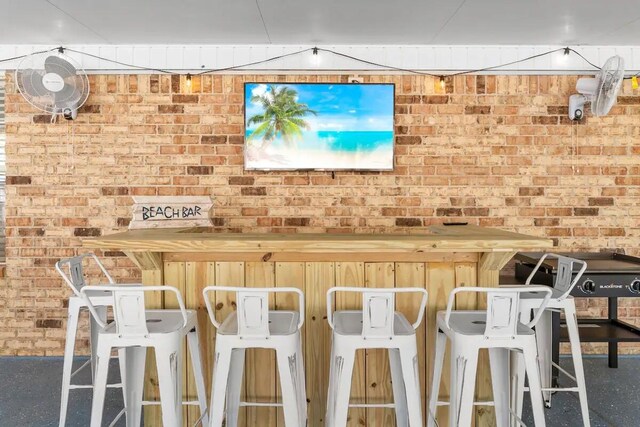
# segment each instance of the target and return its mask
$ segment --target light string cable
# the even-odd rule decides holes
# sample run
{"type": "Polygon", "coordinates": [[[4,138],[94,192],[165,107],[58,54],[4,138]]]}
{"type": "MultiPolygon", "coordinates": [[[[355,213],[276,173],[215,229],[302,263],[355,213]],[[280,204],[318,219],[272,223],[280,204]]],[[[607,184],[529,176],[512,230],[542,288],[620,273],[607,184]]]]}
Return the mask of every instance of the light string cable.
{"type": "MultiPolygon", "coordinates": [[[[569,47],[554,49],[505,63],[481,68],[465,70],[446,74],[438,74],[430,72],[394,66],[375,62],[330,49],[316,47],[312,47],[251,62],[227,67],[206,69],[192,75],[199,75],[210,74],[242,69],[247,67],[264,64],[285,58],[300,55],[307,52],[312,52],[316,54],[319,52],[324,52],[361,63],[384,69],[414,74],[442,78],[479,73],[498,69],[532,60],[562,51],[569,51],[574,53],[593,68],[600,70],[601,68],[575,49],[569,47]]],[[[128,63],[82,51],[60,46],[55,48],[39,51],[23,55],[2,59],[0,59],[0,63],[18,60],[33,54],[39,54],[58,50],[62,52],[67,51],[125,67],[146,71],[156,72],[171,75],[181,75],[183,73],[161,68],[149,67],[128,63]]],[[[629,79],[634,76],[628,76],[624,79],[629,79]]],[[[635,76],[640,76],[640,71],[635,76]]]]}
{"type": "Polygon", "coordinates": [[[1,59],[0,58],[0,63],[9,62],[17,60],[22,59],[28,56],[50,52],[57,50],[59,49],[57,48],[51,48],[53,49],[48,49],[34,52],[27,54],[12,57],[1,59]]]}

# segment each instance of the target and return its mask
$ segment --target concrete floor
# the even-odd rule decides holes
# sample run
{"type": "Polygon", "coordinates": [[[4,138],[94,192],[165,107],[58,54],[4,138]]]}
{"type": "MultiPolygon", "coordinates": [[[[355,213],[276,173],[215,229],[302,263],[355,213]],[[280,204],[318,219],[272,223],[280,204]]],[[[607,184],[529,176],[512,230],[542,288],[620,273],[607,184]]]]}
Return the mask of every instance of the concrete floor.
{"type": "MultiPolygon", "coordinates": [[[[58,425],[61,369],[62,369],[62,358],[41,358],[21,357],[19,358],[0,358],[0,426],[23,427],[44,427],[58,425]]],[[[603,357],[584,358],[590,401],[592,427],[634,427],[640,425],[640,406],[636,400],[640,393],[640,358],[634,357],[620,358],[619,369],[608,369],[607,359],[603,357]]],[[[558,393],[553,397],[552,406],[546,413],[547,425],[551,427],[582,427],[577,396],[572,393],[558,393]]],[[[90,416],[90,393],[85,390],[72,391],[71,402],[68,413],[67,426],[88,426],[90,416]]],[[[110,420],[117,415],[122,406],[122,400],[117,389],[107,392],[107,400],[105,404],[105,420],[110,420]]],[[[526,400],[524,419],[528,426],[533,426],[527,401],[526,400]]],[[[78,379],[86,383],[89,379],[88,370],[78,379]]],[[[115,364],[110,371],[114,374],[112,380],[117,380],[117,368],[115,364]]],[[[563,359],[562,364],[567,369],[568,359],[563,359]]],[[[123,419],[117,425],[124,425],[123,419]]]]}

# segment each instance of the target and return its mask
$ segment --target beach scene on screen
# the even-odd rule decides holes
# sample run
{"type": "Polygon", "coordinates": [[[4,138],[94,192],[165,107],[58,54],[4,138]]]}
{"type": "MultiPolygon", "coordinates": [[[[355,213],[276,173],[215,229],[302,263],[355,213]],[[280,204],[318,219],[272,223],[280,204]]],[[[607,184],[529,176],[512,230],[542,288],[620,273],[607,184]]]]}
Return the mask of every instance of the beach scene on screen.
{"type": "Polygon", "coordinates": [[[284,170],[307,169],[338,170],[343,169],[377,170],[393,170],[394,112],[394,87],[390,84],[298,84],[246,83],[245,88],[245,168],[257,170],[284,170]]]}

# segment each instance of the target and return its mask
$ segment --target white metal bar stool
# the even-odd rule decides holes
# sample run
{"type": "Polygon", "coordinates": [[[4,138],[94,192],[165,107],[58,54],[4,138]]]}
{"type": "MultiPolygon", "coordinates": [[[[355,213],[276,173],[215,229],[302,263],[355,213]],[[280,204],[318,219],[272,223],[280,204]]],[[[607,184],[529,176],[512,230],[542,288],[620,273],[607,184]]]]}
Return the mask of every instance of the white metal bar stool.
{"type": "MultiPolygon", "coordinates": [[[[561,391],[578,392],[584,427],[590,427],[590,422],[586,387],[574,298],[570,294],[588,266],[585,261],[556,254],[549,253],[543,255],[525,282],[525,286],[530,286],[544,261],[548,258],[557,258],[557,271],[552,292],[552,296],[535,329],[536,340],[538,345],[539,361],[543,394],[546,406],[550,408],[552,392],[561,391]],[[552,312],[564,312],[569,337],[575,376],[571,374],[556,364],[552,362],[552,312]],[[553,366],[572,380],[576,382],[576,386],[562,388],[552,387],[552,370],[553,366]]],[[[523,399],[525,388],[525,373],[520,358],[516,355],[512,356],[512,380],[516,386],[512,398],[512,407],[520,417],[522,413],[523,399]]],[[[533,309],[539,305],[542,295],[534,293],[523,294],[520,302],[521,320],[525,322],[531,319],[533,309]]]]}
{"type": "Polygon", "coordinates": [[[328,395],[327,399],[326,422],[327,427],[342,427],[347,424],[348,407],[382,407],[395,408],[397,426],[423,427],[417,346],[415,331],[422,322],[428,297],[427,291],[422,288],[373,289],[350,287],[333,287],[327,293],[327,316],[328,322],[333,331],[328,395]],[[349,404],[350,392],[356,351],[360,349],[388,349],[391,369],[394,402],[386,404],[349,404]],[[397,293],[409,293],[422,294],[422,299],[415,323],[411,324],[402,313],[395,311],[395,299],[397,293]],[[337,292],[356,292],[362,294],[363,305],[361,310],[333,311],[333,295],[337,292]]]}
{"type": "Polygon", "coordinates": [[[433,379],[429,407],[428,427],[436,426],[436,407],[447,403],[438,401],[439,390],[447,338],[451,340],[451,353],[449,419],[449,427],[467,427],[471,425],[474,404],[495,406],[496,420],[496,427],[507,427],[512,414],[509,405],[509,389],[508,363],[510,351],[518,351],[524,355],[524,361],[529,380],[535,425],[539,427],[545,427],[544,409],[537,363],[537,350],[534,332],[532,328],[538,321],[551,296],[551,289],[545,286],[516,286],[496,288],[468,287],[454,289],[450,294],[447,309],[437,313],[437,337],[433,379]],[[494,402],[474,402],[478,354],[481,348],[489,349],[493,394],[494,402]],[[454,311],[455,296],[463,292],[474,292],[487,294],[487,309],[480,311],[454,311]],[[527,324],[519,323],[519,301],[522,294],[535,292],[546,297],[538,300],[534,318],[527,324]]]}
{"type": "MultiPolygon", "coordinates": [[[[96,336],[99,328],[93,316],[90,316],[90,340],[91,352],[90,359],[74,371],[72,369],[79,317],[82,309],[88,308],[84,299],[81,295],[81,291],[87,284],[84,267],[86,263],[94,263],[99,269],[103,275],[103,283],[116,284],[95,254],[89,253],[61,260],[56,263],[55,268],[74,293],[68,300],[68,312],[66,338],[63,362],[63,369],[59,426],[64,427],[66,423],[66,419],[70,390],[81,389],[91,389],[93,385],[93,378],[95,374],[95,355],[97,341],[96,336]],[[91,365],[92,373],[92,383],[87,385],[72,384],[71,380],[78,372],[91,365]]],[[[96,291],[92,286],[90,291],[86,294],[94,306],[96,313],[102,321],[106,321],[107,308],[113,305],[113,299],[110,292],[96,291]]],[[[119,388],[123,384],[108,384],[108,387],[119,388]]],[[[114,420],[115,423],[124,413],[123,409],[114,420]]]]}
{"type": "MultiPolygon", "coordinates": [[[[112,285],[112,286],[91,286],[93,290],[112,293],[114,320],[111,324],[104,321],[90,300],[86,298],[89,310],[100,327],[97,334],[96,361],[91,418],[91,427],[100,427],[102,418],[110,356],[112,349],[117,348],[121,356],[121,369],[124,388],[124,398],[127,426],[140,426],[143,404],[158,404],[158,402],[143,402],[144,379],[147,348],[151,347],[155,350],[163,425],[169,427],[182,427],[182,404],[200,405],[201,416],[196,423],[207,423],[206,393],[197,332],[197,315],[195,310],[186,310],[181,294],[175,287],[166,286],[112,285]],[[184,340],[186,336],[195,379],[198,401],[182,402],[182,387],[184,340]],[[170,292],[174,294],[180,308],[175,310],[169,309],[145,310],[144,293],[149,291],[170,292]]],[[[80,293],[85,297],[89,291],[85,286],[80,293]]]]}
{"type": "Polygon", "coordinates": [[[210,427],[220,427],[226,414],[226,427],[236,427],[238,423],[238,411],[241,406],[277,406],[283,408],[285,426],[290,427],[305,427],[307,420],[307,410],[304,362],[300,330],[304,322],[304,295],[298,288],[288,287],[266,288],[253,288],[210,286],[202,290],[211,323],[217,328],[210,410],[210,427]],[[240,397],[244,368],[245,350],[251,348],[263,348],[275,350],[282,393],[282,403],[241,402],[240,397]],[[209,292],[235,292],[237,297],[237,310],[232,313],[221,323],[217,321],[209,296],[209,292]],[[297,293],[299,301],[299,311],[269,310],[269,297],[270,293],[297,293]]]}

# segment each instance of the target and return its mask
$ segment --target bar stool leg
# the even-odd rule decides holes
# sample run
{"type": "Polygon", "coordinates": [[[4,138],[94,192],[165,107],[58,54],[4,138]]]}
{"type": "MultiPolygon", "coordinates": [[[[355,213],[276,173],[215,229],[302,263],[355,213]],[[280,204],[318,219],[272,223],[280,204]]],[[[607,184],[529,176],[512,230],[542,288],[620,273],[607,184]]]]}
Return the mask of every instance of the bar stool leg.
{"type": "Polygon", "coordinates": [[[298,413],[299,407],[297,386],[296,388],[298,368],[297,366],[300,362],[297,358],[297,352],[295,348],[280,348],[276,349],[276,353],[280,382],[282,390],[282,399],[285,427],[305,427],[300,425],[300,414],[298,413]]]}
{"type": "Polygon", "coordinates": [[[450,381],[451,387],[449,422],[451,427],[471,426],[474,403],[474,397],[476,378],[478,355],[478,348],[469,347],[467,343],[456,343],[452,342],[451,377],[450,381]]]}
{"type": "Polygon", "coordinates": [[[539,369],[537,361],[537,347],[535,341],[532,340],[529,345],[523,348],[524,362],[529,385],[529,392],[531,400],[535,426],[538,427],[546,427],[545,421],[544,406],[541,387],[539,369]]]}
{"type": "Polygon", "coordinates": [[[96,374],[93,383],[93,394],[90,427],[101,427],[104,404],[107,386],[107,380],[111,354],[111,345],[105,341],[97,340],[96,347],[96,374]]]}
{"type": "Polygon", "coordinates": [[[64,427],[66,423],[66,419],[71,379],[72,370],[79,313],[80,307],[75,303],[74,299],[69,299],[66,337],[63,364],[62,386],[59,423],[59,427],[64,427]]]}
{"type": "Polygon", "coordinates": [[[237,427],[239,414],[241,392],[243,380],[243,374],[245,363],[245,348],[239,348],[237,349],[233,349],[231,359],[229,371],[229,377],[227,381],[226,412],[226,427],[237,427]]]}
{"type": "MultiPolygon", "coordinates": [[[[552,366],[550,357],[552,353],[551,349],[552,343],[552,316],[553,312],[549,310],[545,310],[535,327],[535,333],[538,349],[538,362],[540,370],[540,378],[542,388],[548,388],[552,387],[552,366]]],[[[552,391],[543,391],[543,396],[546,407],[551,407],[551,401],[552,391]]]]}
{"type": "MultiPolygon", "coordinates": [[[[90,325],[90,334],[91,360],[92,380],[95,376],[96,354],[97,349],[98,333],[100,327],[92,315],[89,315],[90,325]]],[[[95,309],[99,316],[102,321],[106,323],[107,313],[107,306],[96,306],[95,309]]]]}
{"type": "Polygon", "coordinates": [[[308,418],[307,413],[307,405],[306,384],[304,360],[304,354],[302,350],[302,340],[300,334],[296,334],[297,346],[297,351],[296,355],[298,363],[297,364],[298,371],[297,375],[299,392],[298,400],[300,417],[301,417],[301,426],[306,426],[308,418]]]}
{"type": "Polygon", "coordinates": [[[389,361],[391,369],[391,374],[393,390],[393,395],[395,407],[396,423],[398,427],[405,427],[409,425],[408,409],[407,404],[407,393],[403,376],[402,362],[399,349],[389,349],[389,361]]]}
{"type": "Polygon", "coordinates": [[[437,333],[435,346],[434,367],[434,371],[433,373],[427,417],[427,427],[436,427],[437,405],[439,394],[439,390],[445,354],[447,337],[444,333],[438,331],[437,333]]]}
{"type": "Polygon", "coordinates": [[[419,372],[416,339],[412,339],[409,345],[400,350],[401,365],[404,381],[407,408],[410,427],[422,427],[423,423],[421,411],[421,407],[422,403],[419,378],[419,372]]]}
{"type": "Polygon", "coordinates": [[[325,421],[327,426],[330,426],[335,414],[334,410],[335,408],[335,400],[337,389],[336,379],[337,373],[337,365],[335,362],[336,359],[335,354],[335,345],[333,337],[332,338],[331,352],[330,355],[329,380],[327,396],[327,406],[325,414],[325,421]]]}
{"type": "Polygon", "coordinates": [[[187,338],[195,382],[201,417],[201,425],[205,426],[208,424],[208,420],[206,398],[206,389],[204,381],[203,369],[197,328],[195,328],[187,334],[187,338]]]}
{"type": "MultiPolygon", "coordinates": [[[[526,372],[525,368],[523,355],[521,351],[510,351],[510,362],[511,392],[510,407],[519,418],[522,418],[526,372]]],[[[511,427],[519,427],[519,424],[514,417],[510,416],[510,423],[511,427]]]]}
{"type": "Polygon", "coordinates": [[[336,394],[334,412],[332,420],[327,420],[327,427],[342,427],[346,426],[348,414],[352,377],[353,373],[355,358],[355,348],[339,348],[341,343],[337,343],[334,360],[331,362],[335,364],[336,373],[335,390],[336,394]]]}
{"type": "Polygon", "coordinates": [[[120,354],[124,353],[125,365],[121,366],[122,377],[124,391],[124,400],[126,423],[126,427],[139,427],[141,422],[145,366],[147,349],[144,347],[128,347],[119,350],[120,354]]]}
{"type": "Polygon", "coordinates": [[[209,420],[211,427],[221,427],[224,418],[225,402],[226,393],[232,356],[231,348],[223,344],[223,338],[218,334],[216,341],[216,350],[213,373],[209,420]]]}
{"type": "Polygon", "coordinates": [[[496,418],[496,427],[508,427],[510,418],[509,397],[509,377],[508,372],[509,350],[502,348],[490,348],[489,351],[492,387],[496,418]]]}
{"type": "Polygon", "coordinates": [[[165,426],[182,426],[182,369],[183,363],[182,338],[178,342],[164,343],[155,347],[156,353],[156,358],[163,424],[165,426]]]}
{"type": "Polygon", "coordinates": [[[590,427],[590,420],[584,372],[579,335],[576,311],[574,303],[572,299],[566,299],[567,303],[565,310],[566,322],[569,336],[575,376],[577,384],[584,427],[590,427]]]}

